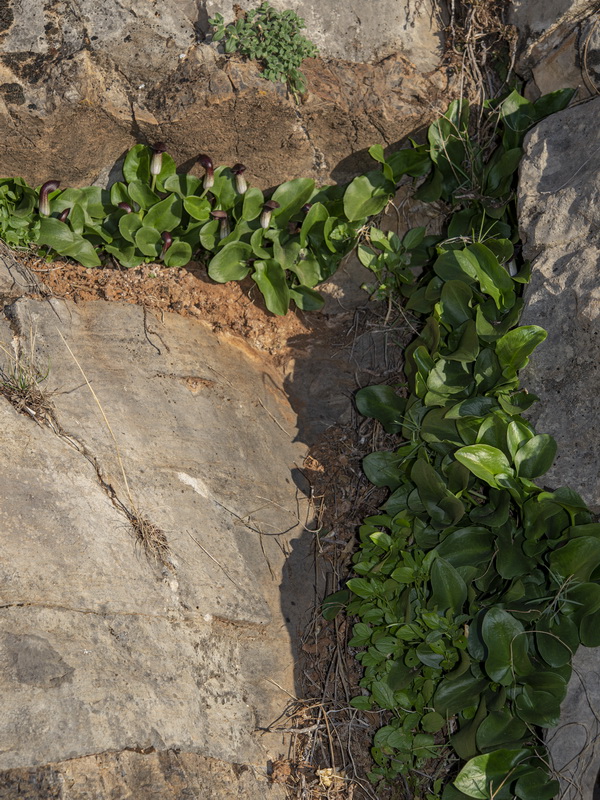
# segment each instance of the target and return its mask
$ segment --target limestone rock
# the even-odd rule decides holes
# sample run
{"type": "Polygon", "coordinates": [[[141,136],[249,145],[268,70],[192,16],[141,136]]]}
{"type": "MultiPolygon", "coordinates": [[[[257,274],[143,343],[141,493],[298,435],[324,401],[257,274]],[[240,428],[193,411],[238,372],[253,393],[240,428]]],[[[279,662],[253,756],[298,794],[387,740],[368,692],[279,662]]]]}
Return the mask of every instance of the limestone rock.
{"type": "Polygon", "coordinates": [[[594,96],[600,91],[600,34],[597,22],[597,4],[592,0],[553,0],[533,3],[529,0],[515,0],[511,5],[509,19],[520,31],[520,51],[516,66],[518,73],[531,79],[525,92],[534,99],[541,94],[568,87],[578,89],[578,99],[594,96]]]}
{"type": "MultiPolygon", "coordinates": [[[[519,215],[525,256],[532,260],[532,281],[526,292],[526,305],[521,324],[539,324],[548,331],[548,339],[535,351],[522,377],[524,385],[540,397],[531,415],[538,433],[552,433],[559,445],[558,456],[553,468],[539,480],[551,489],[566,484],[578,491],[596,512],[600,509],[600,482],[597,465],[600,459],[600,418],[598,396],[600,353],[600,196],[597,178],[600,167],[600,140],[597,121],[600,110],[600,97],[547,118],[529,134],[522,166],[519,194],[519,215]]],[[[581,800],[591,798],[600,766],[598,726],[600,650],[581,648],[574,657],[574,669],[558,728],[547,733],[554,768],[559,770],[562,783],[560,800],[581,800]]]]}
{"type": "Polygon", "coordinates": [[[282,392],[281,380],[268,363],[232,338],[216,337],[203,323],[170,315],[159,321],[139,307],[99,302],[78,306],[60,301],[18,300],[9,307],[0,325],[5,360],[14,348],[49,373],[45,382],[53,409],[46,425],[37,425],[35,407],[19,413],[0,397],[3,444],[0,467],[3,496],[0,518],[3,557],[0,567],[0,798],[14,797],[17,785],[28,785],[28,797],[76,800],[107,795],[163,798],[202,797],[281,798],[281,791],[267,785],[267,763],[285,750],[282,735],[260,733],[281,714],[295,688],[292,644],[311,598],[308,564],[311,535],[303,530],[307,502],[298,496],[291,475],[306,449],[295,437],[295,417],[282,392]],[[146,558],[142,532],[130,524],[145,516],[165,534],[169,549],[162,559],[146,558]]]}
{"type": "MultiPolygon", "coordinates": [[[[200,153],[207,152],[219,163],[245,162],[251,180],[266,188],[298,175],[315,177],[320,183],[347,180],[371,165],[365,149],[377,141],[390,147],[430,122],[446,106],[453,88],[442,70],[435,71],[439,62],[439,31],[430,1],[401,4],[381,0],[381,13],[374,14],[371,2],[356,0],[341,11],[339,4],[322,4],[311,13],[311,33],[322,34],[325,59],[306,60],[304,67],[309,91],[299,106],[287,96],[285,86],[262,79],[258,65],[218,54],[216,46],[205,44],[202,30],[208,30],[207,13],[188,0],[136,0],[128,4],[82,0],[44,4],[23,0],[19,4],[5,0],[0,18],[0,120],[4,129],[0,149],[0,175],[21,175],[37,186],[49,178],[61,179],[64,186],[94,183],[136,142],[165,141],[176,162],[189,170],[200,153]],[[346,33],[338,34],[342,16],[346,33]],[[375,63],[356,63],[371,57],[375,63]]],[[[211,3],[210,13],[232,5],[211,3]]]]}
{"type": "MultiPolygon", "coordinates": [[[[306,27],[303,34],[317,45],[322,57],[369,63],[376,62],[396,53],[404,55],[421,71],[430,71],[438,68],[442,55],[444,8],[434,0],[414,1],[400,4],[393,0],[376,0],[369,2],[362,0],[347,0],[344,4],[329,0],[316,4],[307,0],[272,0],[271,5],[279,11],[291,9],[305,20],[306,27]]],[[[234,20],[238,8],[245,10],[258,7],[254,0],[242,0],[238,3],[228,0],[209,0],[206,4],[207,17],[212,17],[217,12],[222,14],[227,22],[234,20]]],[[[200,26],[205,33],[209,31],[200,20],[200,26]]]]}
{"type": "Polygon", "coordinates": [[[558,440],[559,452],[555,466],[542,479],[550,487],[569,483],[595,509],[600,508],[600,480],[595,466],[600,459],[600,415],[598,409],[598,372],[600,360],[600,279],[598,275],[600,211],[600,196],[597,177],[600,166],[600,141],[597,122],[600,109],[600,100],[596,99],[554,115],[537,126],[529,136],[521,173],[519,196],[520,222],[525,254],[532,262],[532,281],[527,290],[523,324],[537,323],[548,330],[548,338],[535,352],[523,377],[528,388],[540,396],[541,402],[533,407],[532,415],[538,431],[552,434],[558,440]]]}

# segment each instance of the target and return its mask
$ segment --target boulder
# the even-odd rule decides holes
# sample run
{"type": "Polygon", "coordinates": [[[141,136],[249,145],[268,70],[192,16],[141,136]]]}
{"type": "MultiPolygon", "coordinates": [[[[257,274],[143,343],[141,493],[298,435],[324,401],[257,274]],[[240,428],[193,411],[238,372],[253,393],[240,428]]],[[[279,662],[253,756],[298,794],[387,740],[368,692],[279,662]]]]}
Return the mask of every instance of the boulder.
{"type": "MultiPolygon", "coordinates": [[[[600,460],[600,417],[598,399],[600,352],[600,195],[597,178],[600,167],[600,141],[598,137],[599,97],[551,116],[539,124],[527,137],[519,190],[519,217],[525,256],[532,261],[532,280],[527,289],[522,324],[539,324],[548,331],[548,339],[535,351],[522,375],[524,385],[540,397],[540,403],[533,406],[531,416],[538,433],[551,433],[558,442],[558,456],[552,469],[539,480],[550,489],[566,484],[578,491],[595,511],[600,510],[600,480],[597,466],[600,460]]],[[[600,651],[581,647],[573,661],[574,670],[557,729],[548,732],[547,739],[555,769],[559,771],[562,784],[560,800],[591,800],[600,766],[600,745],[597,709],[600,704],[600,651]]]]}
{"type": "Polygon", "coordinates": [[[550,433],[557,439],[559,450],[555,465],[542,479],[547,486],[569,485],[581,494],[594,510],[600,509],[600,479],[595,466],[600,459],[600,416],[598,408],[597,388],[600,359],[600,294],[598,228],[600,224],[600,197],[597,176],[600,165],[600,142],[597,135],[600,99],[595,99],[553,115],[538,125],[529,135],[521,171],[519,194],[519,218],[525,256],[532,261],[532,281],[527,289],[523,324],[539,324],[548,331],[548,338],[535,352],[523,377],[525,385],[540,397],[540,403],[533,406],[532,417],[539,432],[550,433]]]}
{"type": "MultiPolygon", "coordinates": [[[[86,0],[42,4],[28,0],[0,3],[0,118],[4,131],[0,148],[0,175],[21,175],[35,185],[53,177],[68,185],[83,185],[107,178],[108,171],[134,142],[165,141],[176,162],[189,171],[199,154],[207,151],[217,163],[245,162],[251,180],[266,188],[300,175],[314,177],[321,183],[347,180],[372,164],[365,151],[376,141],[390,147],[430,122],[446,105],[456,87],[440,67],[440,23],[429,3],[380,1],[381,9],[374,15],[371,3],[355,0],[342,8],[330,1],[307,10],[307,4],[295,2],[299,12],[307,12],[307,35],[321,46],[324,58],[308,59],[303,67],[309,89],[300,105],[287,95],[285,84],[265,81],[257,64],[220,54],[216,45],[206,44],[209,11],[188,0],[136,0],[127,4],[86,0]]],[[[210,14],[232,8],[226,1],[208,3],[210,14]]]]}

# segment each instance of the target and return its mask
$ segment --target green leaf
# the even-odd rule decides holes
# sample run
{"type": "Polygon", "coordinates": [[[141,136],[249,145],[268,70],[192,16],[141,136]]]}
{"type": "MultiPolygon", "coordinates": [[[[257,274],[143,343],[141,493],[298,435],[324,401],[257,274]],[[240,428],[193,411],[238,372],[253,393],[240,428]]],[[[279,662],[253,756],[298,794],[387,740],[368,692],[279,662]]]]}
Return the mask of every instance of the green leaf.
{"type": "Polygon", "coordinates": [[[446,281],[442,287],[440,301],[440,319],[452,329],[457,328],[465,322],[472,319],[474,314],[471,304],[473,297],[473,293],[468,284],[461,280],[450,280],[446,281]]]}
{"type": "Polygon", "coordinates": [[[577,89],[567,88],[569,89],[560,89],[543,95],[534,102],[534,106],[536,117],[538,121],[550,115],[562,110],[568,106],[577,89]]]}
{"type": "Polygon", "coordinates": [[[363,469],[368,480],[376,486],[386,486],[392,489],[397,488],[401,482],[402,474],[400,468],[401,464],[405,461],[405,456],[389,452],[382,451],[370,453],[363,459],[362,464],[363,469]]]}
{"type": "Polygon", "coordinates": [[[505,781],[508,775],[514,774],[515,769],[520,764],[531,757],[531,751],[526,749],[499,749],[487,754],[474,757],[462,768],[454,782],[455,787],[470,797],[479,800],[490,800],[490,798],[498,797],[498,789],[505,781]]]}
{"type": "Polygon", "coordinates": [[[49,247],[64,256],[72,258],[86,267],[100,266],[101,262],[92,244],[81,236],[75,233],[64,223],[52,217],[46,217],[41,219],[37,243],[49,247]]]}
{"type": "Polygon", "coordinates": [[[283,269],[277,261],[270,259],[271,260],[258,261],[254,262],[254,271],[251,276],[257,284],[263,295],[267,308],[273,313],[279,315],[285,315],[289,309],[290,295],[289,290],[283,269]]]}
{"type": "Polygon", "coordinates": [[[306,247],[308,240],[308,235],[313,228],[320,223],[324,223],[329,217],[329,213],[326,208],[322,203],[318,202],[313,204],[303,220],[300,232],[300,243],[302,247],[306,247]]]}
{"type": "Polygon", "coordinates": [[[446,721],[443,716],[436,712],[432,711],[424,715],[421,720],[421,725],[424,731],[431,733],[435,733],[440,730],[445,725],[446,721]]]}
{"type": "Polygon", "coordinates": [[[374,681],[371,687],[372,696],[374,701],[380,708],[387,709],[392,709],[396,708],[397,704],[394,697],[394,693],[386,682],[382,681],[374,681]]]}
{"type": "Polygon", "coordinates": [[[319,310],[324,306],[325,298],[316,291],[308,286],[300,284],[295,286],[289,290],[290,297],[302,311],[310,311],[319,310]]]}
{"type": "Polygon", "coordinates": [[[560,789],[560,784],[558,780],[552,779],[544,769],[538,768],[529,771],[518,779],[514,788],[515,793],[520,800],[553,800],[557,795],[560,789]]]}
{"type": "Polygon", "coordinates": [[[291,218],[298,213],[301,209],[311,198],[314,192],[315,185],[313,180],[308,178],[297,178],[279,185],[273,194],[272,200],[279,203],[279,207],[273,211],[273,217],[279,227],[284,227],[291,218]]]}
{"type": "MultiPolygon", "coordinates": [[[[373,597],[375,593],[371,582],[363,578],[351,578],[346,585],[349,590],[360,597],[365,598],[373,597]]],[[[368,632],[371,632],[370,627],[368,632]]]]}
{"type": "Polygon", "coordinates": [[[551,553],[549,560],[551,569],[558,575],[564,578],[574,577],[584,583],[590,580],[591,575],[600,563],[600,542],[597,538],[584,536],[573,539],[551,553]]]}
{"type": "Polygon", "coordinates": [[[163,242],[160,233],[154,229],[143,225],[136,231],[135,238],[135,242],[137,247],[146,257],[157,258],[162,248],[163,242]]]}
{"type": "Polygon", "coordinates": [[[488,649],[488,653],[485,663],[485,670],[492,680],[503,685],[509,686],[515,681],[517,676],[528,674],[532,669],[527,653],[528,644],[523,625],[510,614],[497,606],[494,606],[488,610],[483,619],[482,628],[482,638],[488,649]]]}
{"type": "Polygon", "coordinates": [[[531,479],[544,474],[550,469],[556,455],[557,445],[553,437],[547,434],[534,435],[519,448],[514,457],[514,461],[518,477],[531,479]]]}
{"type": "Polygon", "coordinates": [[[469,320],[450,335],[448,344],[450,352],[445,354],[445,358],[450,361],[458,361],[466,363],[474,362],[478,357],[480,345],[474,320],[469,320]],[[456,345],[456,350],[454,342],[449,342],[455,333],[456,338],[460,337],[456,345]]]}
{"type": "Polygon", "coordinates": [[[131,183],[135,181],[140,181],[149,184],[151,176],[150,173],[150,155],[149,148],[142,144],[137,144],[129,150],[125,158],[123,166],[123,174],[126,182],[131,183]]]}
{"type": "Polygon", "coordinates": [[[396,433],[401,430],[406,406],[406,400],[398,396],[392,387],[387,385],[364,387],[356,393],[355,400],[358,411],[364,416],[377,419],[388,433],[396,433]]]}
{"type": "Polygon", "coordinates": [[[159,196],[154,193],[147,184],[140,181],[133,181],[128,185],[127,190],[130,198],[144,210],[148,209],[160,201],[159,196]]]}
{"type": "Polygon", "coordinates": [[[265,201],[263,193],[258,187],[249,187],[244,194],[243,199],[241,216],[243,220],[250,221],[256,219],[262,212],[265,201]]]}
{"type": "Polygon", "coordinates": [[[252,248],[247,244],[240,242],[232,242],[224,246],[211,260],[208,267],[208,273],[212,280],[223,283],[232,280],[241,280],[249,274],[249,268],[246,263],[252,254],[252,248]]]}
{"type": "Polygon", "coordinates": [[[495,399],[491,397],[479,396],[480,395],[467,399],[453,406],[447,411],[445,411],[445,418],[450,420],[455,419],[459,419],[463,417],[485,417],[497,404],[495,399]]]}
{"type": "Polygon", "coordinates": [[[546,339],[548,333],[542,328],[535,325],[517,327],[503,335],[496,343],[496,353],[505,376],[510,379],[528,364],[528,357],[538,345],[546,339]]]}
{"type": "Polygon", "coordinates": [[[514,89],[503,101],[500,106],[500,114],[504,127],[503,144],[506,150],[520,146],[529,127],[533,125],[537,118],[537,114],[533,105],[523,97],[514,89]]]}
{"type": "Polygon", "coordinates": [[[439,557],[434,560],[431,569],[432,596],[428,605],[443,615],[449,608],[455,616],[460,613],[467,598],[467,587],[463,579],[452,565],[443,558],[439,557]]]}
{"type": "Polygon", "coordinates": [[[489,529],[481,527],[469,527],[459,529],[448,534],[436,548],[438,554],[455,568],[468,565],[475,566],[490,560],[494,550],[494,536],[489,529]]]}
{"type": "Polygon", "coordinates": [[[335,618],[341,610],[345,608],[351,597],[349,589],[344,589],[327,596],[323,601],[321,607],[322,616],[327,620],[331,620],[335,618]]]}
{"type": "Polygon", "coordinates": [[[512,475],[512,470],[508,460],[502,451],[495,447],[483,444],[475,444],[458,449],[455,454],[455,458],[461,463],[465,465],[471,472],[494,488],[499,488],[496,478],[499,474],[505,474],[512,475]]]}
{"type": "Polygon", "coordinates": [[[166,252],[163,260],[167,267],[181,267],[186,265],[192,259],[192,248],[188,242],[180,241],[174,241],[166,252]]]}
{"type": "Polygon", "coordinates": [[[161,233],[167,231],[172,231],[181,223],[182,209],[182,200],[176,194],[172,194],[152,207],[145,216],[143,220],[144,226],[154,228],[161,233]]]}
{"type": "Polygon", "coordinates": [[[183,198],[196,194],[202,185],[202,181],[196,177],[188,174],[171,174],[163,181],[163,187],[165,192],[171,192],[176,194],[183,198]]]}
{"type": "Polygon", "coordinates": [[[517,743],[526,735],[527,727],[523,721],[513,716],[507,710],[491,711],[481,723],[476,734],[476,740],[477,746],[480,751],[490,750],[517,743]]]}
{"type": "Polygon", "coordinates": [[[349,185],[344,194],[344,212],[348,220],[355,221],[377,214],[386,206],[394,191],[394,183],[385,178],[382,172],[376,171],[355,178],[349,185]]]}
{"type": "Polygon", "coordinates": [[[445,717],[449,717],[477,703],[480,694],[488,683],[484,678],[476,678],[468,671],[454,680],[442,679],[433,698],[433,706],[438,713],[445,717]]]}
{"type": "Polygon", "coordinates": [[[139,215],[134,213],[123,214],[123,215],[119,220],[118,225],[119,231],[123,237],[125,239],[135,245],[135,234],[142,226],[142,221],[139,215]]]}
{"type": "Polygon", "coordinates": [[[183,197],[183,206],[189,215],[196,220],[202,221],[210,219],[211,204],[206,198],[202,198],[193,195],[183,197]]]}

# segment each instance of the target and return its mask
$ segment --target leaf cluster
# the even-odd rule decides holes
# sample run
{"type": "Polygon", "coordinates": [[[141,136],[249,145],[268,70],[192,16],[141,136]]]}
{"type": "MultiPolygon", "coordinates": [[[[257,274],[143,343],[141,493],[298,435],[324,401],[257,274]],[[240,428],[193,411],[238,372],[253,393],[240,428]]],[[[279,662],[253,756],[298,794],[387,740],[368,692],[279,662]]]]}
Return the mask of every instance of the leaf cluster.
{"type": "Polygon", "coordinates": [[[37,203],[37,193],[21,178],[1,178],[0,183],[0,239],[13,248],[26,248],[36,240],[40,222],[34,217],[34,210],[37,203]]]}
{"type": "MultiPolygon", "coordinates": [[[[207,263],[209,276],[219,283],[251,277],[257,284],[270,311],[285,315],[292,302],[305,311],[321,308],[324,300],[314,288],[336,271],[343,257],[354,248],[368,217],[382,210],[394,194],[396,183],[403,174],[420,174],[423,157],[407,150],[404,157],[391,157],[383,172],[375,171],[355,179],[347,186],[316,187],[313,179],[299,178],[280,184],[268,198],[256,187],[240,184],[233,170],[223,165],[211,170],[212,182],[187,174],[177,174],[174,160],[166,153],[161,153],[159,174],[151,175],[152,148],[138,143],[128,153],[123,164],[123,181],[114,182],[109,189],[91,187],[56,189],[48,195],[50,215],[40,216],[37,208],[40,189],[32,189],[21,179],[5,179],[0,185],[0,224],[5,220],[5,241],[15,245],[36,242],[51,259],[57,254],[74,259],[86,267],[101,267],[110,257],[127,269],[151,262],[161,262],[172,268],[186,265],[194,255],[207,263]]],[[[414,256],[424,253],[430,239],[413,236],[409,245],[414,256]]],[[[373,241],[380,242],[381,235],[373,228],[373,241]]],[[[367,258],[367,247],[362,247],[361,258],[367,258]]],[[[392,238],[390,248],[399,247],[392,238]]]]}
{"type": "Polygon", "coordinates": [[[236,52],[248,59],[258,61],[263,67],[263,77],[269,80],[286,82],[290,91],[296,99],[306,91],[306,80],[300,69],[303,59],[319,55],[316,46],[300,33],[306,23],[291,10],[279,12],[272,8],[268,2],[263,2],[258,8],[249,11],[234,22],[226,25],[221,14],[216,14],[208,23],[214,28],[213,41],[222,41],[225,53],[230,54],[236,52]]]}
{"type": "Polygon", "coordinates": [[[394,452],[374,452],[363,460],[365,474],[373,484],[391,490],[380,514],[365,519],[351,577],[345,588],[327,599],[322,612],[330,619],[343,607],[357,619],[349,645],[360,649],[363,693],[350,702],[356,709],[389,711],[387,722],[374,737],[372,781],[394,781],[400,773],[412,779],[428,760],[441,755],[467,762],[442,793],[442,799],[550,800],[558,790],[538,731],[556,726],[571,672],[571,660],[579,645],[600,646],[600,530],[580,496],[568,488],[546,491],[533,482],[549,470],[557,450],[553,438],[536,432],[521,414],[538,398],[520,389],[518,374],[547,333],[536,325],[518,326],[527,266],[517,269],[514,248],[517,235],[511,223],[513,182],[518,160],[511,155],[534,120],[569,103],[570,92],[557,93],[530,105],[513,92],[497,109],[498,135],[479,171],[471,169],[475,145],[468,144],[468,106],[456,104],[428,130],[432,170],[420,189],[455,205],[446,239],[439,241],[420,279],[409,281],[405,268],[423,240],[423,229],[412,230],[402,241],[370,231],[371,246],[361,260],[379,276],[386,268],[413,312],[423,318],[421,333],[406,350],[406,389],[402,394],[389,385],[366,387],[356,394],[357,409],[400,438],[394,452]],[[465,180],[477,176],[478,191],[464,198],[465,180]]]}

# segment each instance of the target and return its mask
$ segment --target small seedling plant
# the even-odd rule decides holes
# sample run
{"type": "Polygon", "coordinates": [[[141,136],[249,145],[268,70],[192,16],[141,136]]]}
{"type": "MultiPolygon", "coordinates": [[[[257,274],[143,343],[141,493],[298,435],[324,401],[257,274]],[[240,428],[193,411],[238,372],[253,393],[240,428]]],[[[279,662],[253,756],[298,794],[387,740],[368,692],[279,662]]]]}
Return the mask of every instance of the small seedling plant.
{"type": "Polygon", "coordinates": [[[318,56],[317,47],[299,32],[305,27],[305,22],[292,9],[279,12],[272,8],[268,2],[263,2],[258,9],[251,10],[232,23],[226,25],[221,14],[217,14],[209,22],[214,29],[212,41],[223,42],[225,54],[238,53],[245,58],[259,62],[263,68],[262,77],[271,81],[281,81],[287,84],[290,92],[297,102],[306,89],[306,80],[300,68],[304,59],[318,56]]]}

